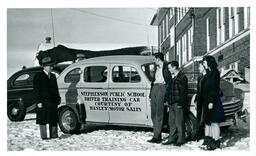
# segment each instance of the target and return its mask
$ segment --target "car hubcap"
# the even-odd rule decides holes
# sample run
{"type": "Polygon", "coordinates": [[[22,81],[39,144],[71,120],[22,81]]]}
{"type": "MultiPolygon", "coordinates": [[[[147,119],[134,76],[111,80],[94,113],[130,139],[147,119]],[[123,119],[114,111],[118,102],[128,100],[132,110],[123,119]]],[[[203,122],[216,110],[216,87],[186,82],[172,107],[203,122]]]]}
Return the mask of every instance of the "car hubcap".
{"type": "Polygon", "coordinates": [[[18,115],[19,109],[15,107],[11,110],[12,115],[15,115],[13,116],[18,115]]]}
{"type": "Polygon", "coordinates": [[[62,123],[64,128],[69,131],[74,129],[76,124],[76,122],[74,118],[73,113],[71,111],[67,111],[63,113],[62,119],[62,123]]]}

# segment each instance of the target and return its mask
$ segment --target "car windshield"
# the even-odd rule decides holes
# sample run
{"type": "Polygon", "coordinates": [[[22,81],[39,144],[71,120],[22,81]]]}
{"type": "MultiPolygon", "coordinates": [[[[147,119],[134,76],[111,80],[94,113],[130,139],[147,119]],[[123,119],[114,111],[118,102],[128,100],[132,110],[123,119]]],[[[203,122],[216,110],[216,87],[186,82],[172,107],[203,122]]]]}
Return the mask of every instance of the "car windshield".
{"type": "Polygon", "coordinates": [[[149,81],[152,81],[153,79],[155,67],[155,64],[153,63],[150,63],[142,65],[142,69],[149,81]]]}

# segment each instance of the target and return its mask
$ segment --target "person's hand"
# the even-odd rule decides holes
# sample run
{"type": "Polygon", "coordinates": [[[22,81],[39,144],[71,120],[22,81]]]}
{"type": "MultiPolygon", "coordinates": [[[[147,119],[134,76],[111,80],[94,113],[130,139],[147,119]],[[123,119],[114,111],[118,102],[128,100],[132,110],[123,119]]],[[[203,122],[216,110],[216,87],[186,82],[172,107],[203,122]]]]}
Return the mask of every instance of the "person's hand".
{"type": "Polygon", "coordinates": [[[164,102],[164,106],[168,106],[169,105],[168,102],[164,102]]]}
{"type": "Polygon", "coordinates": [[[212,109],[213,107],[213,103],[209,103],[208,105],[208,109],[212,109]]]}
{"type": "Polygon", "coordinates": [[[178,110],[179,109],[182,109],[183,107],[179,105],[177,105],[178,110]]]}
{"type": "Polygon", "coordinates": [[[38,108],[42,108],[42,103],[39,103],[37,104],[38,108]]]}

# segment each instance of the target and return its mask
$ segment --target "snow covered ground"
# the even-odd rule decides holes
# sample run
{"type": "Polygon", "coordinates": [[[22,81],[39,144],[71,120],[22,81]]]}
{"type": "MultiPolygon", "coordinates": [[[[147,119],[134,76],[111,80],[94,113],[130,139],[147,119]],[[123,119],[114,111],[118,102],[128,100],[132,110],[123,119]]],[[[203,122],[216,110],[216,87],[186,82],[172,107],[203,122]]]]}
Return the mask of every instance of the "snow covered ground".
{"type": "MultiPolygon", "coordinates": [[[[187,150],[200,151],[199,145],[201,145],[203,140],[198,141],[200,142],[192,141],[188,142],[184,145],[180,147],[169,145],[170,146],[165,145],[148,143],[147,140],[151,139],[152,135],[151,129],[141,128],[121,127],[113,126],[91,125],[85,127],[81,134],[73,135],[63,134],[59,129],[59,138],[51,140],[41,140],[40,137],[38,125],[35,124],[35,114],[28,114],[24,122],[12,122],[8,120],[7,124],[8,131],[7,138],[7,147],[8,151],[19,151],[23,150],[28,151],[34,150],[39,151],[45,150],[50,151],[60,151],[64,150],[73,151],[88,151],[97,150],[118,151],[129,150],[136,151],[159,150],[165,151],[170,150],[178,151],[181,150],[187,150]]],[[[247,118],[247,122],[245,122],[238,120],[237,126],[233,126],[228,129],[222,130],[222,150],[243,150],[249,151],[249,118],[247,118]]],[[[169,135],[165,132],[162,137],[166,137],[169,135]]]]}

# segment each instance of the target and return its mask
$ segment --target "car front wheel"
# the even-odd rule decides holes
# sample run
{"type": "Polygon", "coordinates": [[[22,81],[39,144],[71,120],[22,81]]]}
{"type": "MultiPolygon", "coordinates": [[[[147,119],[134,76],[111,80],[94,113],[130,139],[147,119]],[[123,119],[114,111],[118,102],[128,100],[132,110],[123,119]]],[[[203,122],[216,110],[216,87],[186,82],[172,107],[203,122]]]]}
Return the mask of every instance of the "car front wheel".
{"type": "Polygon", "coordinates": [[[78,119],[75,113],[72,109],[68,108],[65,108],[60,111],[59,120],[59,125],[61,130],[65,133],[74,134],[74,133],[78,133],[80,129],[81,125],[81,123],[79,123],[78,119]]]}
{"type": "Polygon", "coordinates": [[[23,121],[25,117],[26,113],[25,109],[21,108],[18,103],[13,103],[9,104],[7,108],[7,112],[8,118],[12,121],[23,121]]]}

